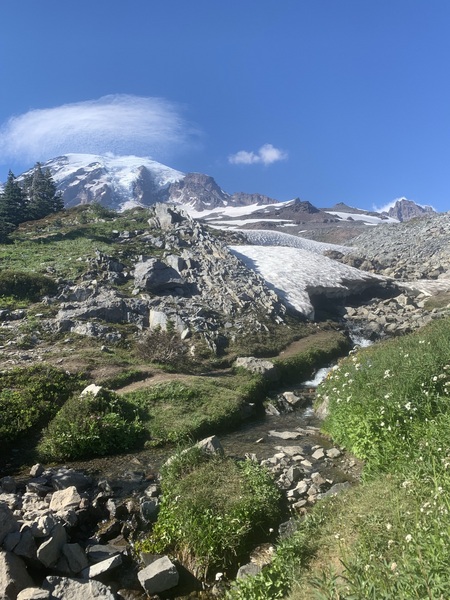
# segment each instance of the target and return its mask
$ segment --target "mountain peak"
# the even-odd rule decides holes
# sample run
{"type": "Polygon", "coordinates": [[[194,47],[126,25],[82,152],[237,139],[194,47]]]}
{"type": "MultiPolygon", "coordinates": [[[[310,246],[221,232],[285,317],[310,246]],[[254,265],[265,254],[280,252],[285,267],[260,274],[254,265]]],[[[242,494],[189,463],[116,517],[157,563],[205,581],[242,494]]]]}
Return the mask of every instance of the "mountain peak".
{"type": "Polygon", "coordinates": [[[423,206],[419,205],[413,201],[403,197],[398,199],[395,203],[385,214],[402,222],[417,217],[422,217],[426,215],[430,215],[437,214],[435,210],[430,206],[423,206]]]}

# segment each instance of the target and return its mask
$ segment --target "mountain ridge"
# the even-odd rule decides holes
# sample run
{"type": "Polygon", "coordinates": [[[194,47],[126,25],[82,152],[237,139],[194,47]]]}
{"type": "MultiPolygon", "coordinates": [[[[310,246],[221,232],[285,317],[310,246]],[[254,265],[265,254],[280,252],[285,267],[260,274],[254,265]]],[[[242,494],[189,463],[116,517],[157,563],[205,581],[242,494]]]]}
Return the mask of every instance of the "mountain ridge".
{"type": "MultiPolygon", "coordinates": [[[[352,207],[340,202],[329,208],[317,208],[309,202],[297,198],[287,201],[279,201],[260,193],[235,192],[231,194],[223,190],[212,176],[200,173],[184,173],[146,157],[82,154],[69,153],[46,161],[42,166],[49,169],[58,188],[62,193],[66,207],[97,202],[109,208],[121,211],[138,206],[146,207],[162,202],[179,205],[197,218],[211,218],[208,212],[222,209],[222,215],[214,215],[215,226],[221,226],[220,222],[231,217],[226,212],[233,207],[250,207],[246,218],[251,223],[244,223],[243,227],[254,228],[258,226],[272,229],[281,226],[304,226],[318,228],[325,224],[326,228],[345,223],[346,228],[361,228],[362,224],[374,225],[383,222],[401,222],[413,218],[437,213],[429,206],[422,207],[402,197],[387,211],[381,213],[352,207]]],[[[17,177],[20,182],[30,171],[17,177]]],[[[244,213],[240,212],[241,221],[244,213]]]]}

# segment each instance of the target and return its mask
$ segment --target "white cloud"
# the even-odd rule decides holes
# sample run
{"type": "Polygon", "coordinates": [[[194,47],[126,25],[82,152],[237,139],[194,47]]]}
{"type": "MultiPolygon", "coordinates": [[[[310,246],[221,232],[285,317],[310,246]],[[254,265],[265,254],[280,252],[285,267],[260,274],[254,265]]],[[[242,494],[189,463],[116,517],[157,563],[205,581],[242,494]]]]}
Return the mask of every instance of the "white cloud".
{"type": "Polygon", "coordinates": [[[103,154],[107,153],[144,155],[159,159],[169,155],[174,151],[183,150],[195,143],[199,133],[182,118],[178,107],[165,99],[127,95],[108,95],[96,100],[67,104],[53,108],[32,110],[21,115],[10,118],[0,129],[0,153],[3,158],[11,158],[17,160],[44,160],[66,152],[103,154]]]}
{"type": "Polygon", "coordinates": [[[287,152],[280,149],[276,148],[271,144],[264,144],[257,152],[241,150],[236,153],[229,156],[228,159],[231,164],[245,164],[247,165],[261,163],[265,165],[269,165],[275,162],[286,160],[288,156],[287,152]]]}

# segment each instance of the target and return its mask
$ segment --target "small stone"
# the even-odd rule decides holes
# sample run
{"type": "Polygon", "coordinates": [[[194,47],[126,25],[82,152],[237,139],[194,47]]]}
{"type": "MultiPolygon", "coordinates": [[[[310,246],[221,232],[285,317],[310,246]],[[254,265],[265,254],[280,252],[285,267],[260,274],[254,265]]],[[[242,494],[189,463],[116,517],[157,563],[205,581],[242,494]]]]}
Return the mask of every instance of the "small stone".
{"type": "Polygon", "coordinates": [[[319,448],[312,454],[312,458],[315,460],[321,460],[325,455],[324,449],[323,448],[319,448]]]}
{"type": "Polygon", "coordinates": [[[326,456],[332,459],[334,459],[340,457],[342,453],[338,448],[331,448],[326,450],[326,456]]]}

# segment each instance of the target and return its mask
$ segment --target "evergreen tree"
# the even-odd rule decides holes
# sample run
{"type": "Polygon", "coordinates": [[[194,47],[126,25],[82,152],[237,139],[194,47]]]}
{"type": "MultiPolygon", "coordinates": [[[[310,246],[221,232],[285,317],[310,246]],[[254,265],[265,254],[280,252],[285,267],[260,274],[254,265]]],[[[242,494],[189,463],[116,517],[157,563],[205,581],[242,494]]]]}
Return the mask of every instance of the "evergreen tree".
{"type": "Polygon", "coordinates": [[[35,166],[33,173],[26,178],[24,182],[24,186],[28,197],[28,207],[30,219],[40,219],[52,213],[57,212],[63,209],[64,205],[61,192],[57,192],[56,185],[52,177],[49,169],[43,171],[41,163],[37,162],[35,166]]]}
{"type": "Polygon", "coordinates": [[[10,169],[8,176],[3,192],[0,196],[0,218],[4,227],[8,224],[15,226],[24,221],[28,218],[27,200],[26,196],[11,170],[10,169]]]}

